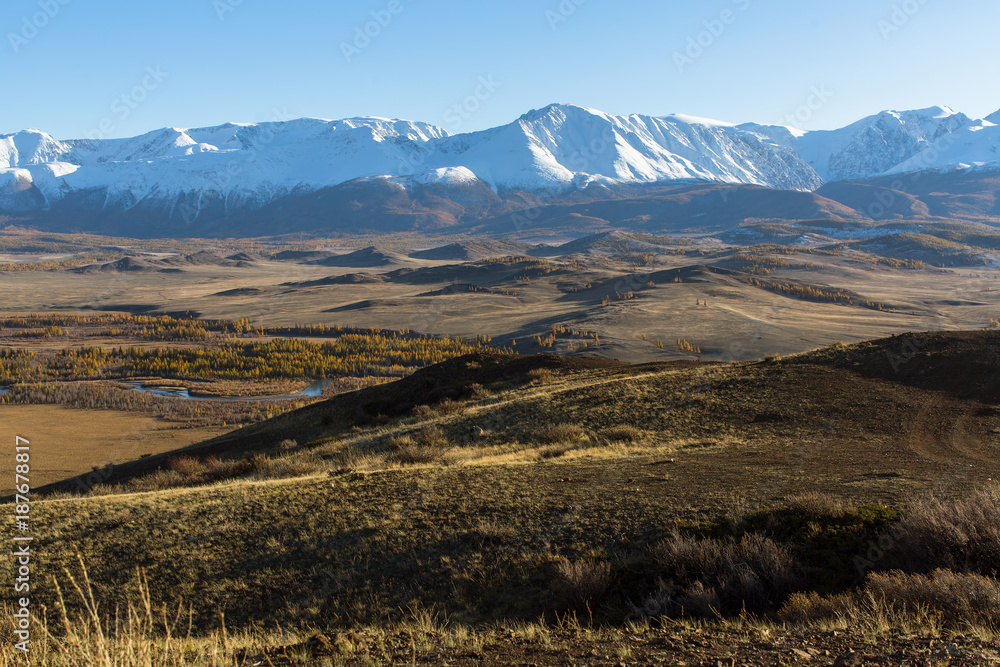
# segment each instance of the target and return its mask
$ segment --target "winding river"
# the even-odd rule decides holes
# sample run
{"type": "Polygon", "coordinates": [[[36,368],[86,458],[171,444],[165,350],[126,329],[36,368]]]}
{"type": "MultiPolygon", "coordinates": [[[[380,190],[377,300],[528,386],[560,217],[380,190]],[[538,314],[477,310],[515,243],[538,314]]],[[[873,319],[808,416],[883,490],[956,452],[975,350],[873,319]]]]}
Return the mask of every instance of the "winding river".
{"type": "MultiPolygon", "coordinates": [[[[251,396],[192,396],[187,388],[159,387],[146,386],[140,383],[126,383],[131,389],[158,397],[202,401],[236,402],[245,401],[284,401],[320,397],[324,390],[333,380],[328,379],[314,382],[301,391],[287,394],[251,396]]],[[[9,393],[11,387],[5,386],[0,386],[0,396],[9,393]]]]}
{"type": "Polygon", "coordinates": [[[144,385],[140,383],[127,383],[133,390],[159,397],[203,401],[237,402],[244,401],[273,401],[292,400],[322,396],[323,391],[333,380],[328,379],[314,382],[301,391],[288,394],[253,396],[192,396],[187,388],[159,387],[153,387],[144,385]]]}

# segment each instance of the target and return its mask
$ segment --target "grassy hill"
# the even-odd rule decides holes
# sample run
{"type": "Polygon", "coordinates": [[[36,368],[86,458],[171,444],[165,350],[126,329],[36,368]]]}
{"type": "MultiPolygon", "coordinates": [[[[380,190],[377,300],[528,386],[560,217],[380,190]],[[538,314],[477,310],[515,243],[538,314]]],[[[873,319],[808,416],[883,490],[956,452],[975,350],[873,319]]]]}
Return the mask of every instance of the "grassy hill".
{"type": "MultiPolygon", "coordinates": [[[[998,499],[994,482],[1000,472],[1000,409],[996,405],[1000,332],[913,334],[751,363],[703,364],[692,362],[633,365],[600,359],[479,353],[431,366],[397,382],[343,395],[174,453],[118,467],[85,498],[67,494],[74,482],[42,489],[54,494],[33,506],[39,573],[79,572],[76,549],[87,566],[95,600],[104,613],[148,593],[151,607],[179,605],[195,635],[226,628],[281,627],[305,634],[391,627],[412,618],[437,618],[421,631],[421,662],[432,663],[446,651],[461,665],[471,640],[449,647],[426,639],[448,635],[441,627],[497,628],[489,624],[580,621],[618,630],[640,620],[650,642],[667,618],[736,618],[742,610],[808,627],[845,618],[830,610],[865,604],[864,590],[889,590],[890,624],[923,624],[907,605],[919,591],[948,588],[933,569],[946,567],[954,588],[977,586],[988,596],[996,589],[998,499]],[[941,536],[958,530],[967,537],[961,549],[941,536]],[[943,503],[913,500],[932,491],[943,503]]],[[[999,620],[986,609],[938,597],[938,632],[960,617],[986,626],[999,620]]],[[[386,637],[380,654],[366,634],[364,655],[336,650],[361,663],[407,659],[408,647],[386,637]]],[[[44,584],[35,597],[55,610],[55,591],[44,584]]]]}

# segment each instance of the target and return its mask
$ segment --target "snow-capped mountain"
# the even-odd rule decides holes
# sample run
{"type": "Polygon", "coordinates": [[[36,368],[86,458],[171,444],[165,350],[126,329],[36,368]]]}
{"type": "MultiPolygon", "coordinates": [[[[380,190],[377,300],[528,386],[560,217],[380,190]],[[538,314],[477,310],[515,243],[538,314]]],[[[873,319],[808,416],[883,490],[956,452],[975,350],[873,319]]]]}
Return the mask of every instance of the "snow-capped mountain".
{"type": "Polygon", "coordinates": [[[788,127],[753,124],[738,125],[687,116],[616,116],[572,105],[554,105],[527,113],[510,124],[479,132],[456,135],[426,123],[378,118],[356,118],[333,121],[310,119],[189,129],[166,128],[129,139],[57,140],[38,129],[0,136],[0,213],[24,213],[64,206],[119,213],[136,209],[191,220],[228,218],[235,210],[256,210],[287,198],[346,184],[379,182],[407,191],[426,187],[488,189],[500,197],[511,191],[555,193],[586,190],[592,183],[604,188],[684,182],[707,182],[754,185],[783,190],[812,191],[831,181],[862,180],[909,171],[1000,168],[1000,111],[979,121],[943,107],[904,112],[886,111],[837,130],[807,132],[788,127]]]}

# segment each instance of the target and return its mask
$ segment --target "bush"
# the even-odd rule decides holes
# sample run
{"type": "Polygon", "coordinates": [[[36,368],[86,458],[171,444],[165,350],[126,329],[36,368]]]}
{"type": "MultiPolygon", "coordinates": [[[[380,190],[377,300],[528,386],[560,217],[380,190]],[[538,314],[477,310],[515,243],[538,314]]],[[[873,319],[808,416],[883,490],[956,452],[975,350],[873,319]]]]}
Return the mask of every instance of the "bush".
{"type": "Polygon", "coordinates": [[[551,380],[554,376],[553,372],[549,369],[545,368],[534,368],[527,373],[530,380],[543,384],[551,380]]]}
{"type": "Polygon", "coordinates": [[[797,593],[790,596],[779,612],[779,617],[786,622],[808,625],[833,621],[856,623],[863,619],[869,623],[892,627],[909,626],[942,621],[957,628],[978,624],[989,627],[1000,625],[1000,584],[994,579],[974,574],[965,574],[939,569],[929,574],[908,574],[898,571],[870,574],[863,587],[851,592],[825,596],[814,593],[797,593]]]}
{"type": "Polygon", "coordinates": [[[415,406],[412,410],[412,415],[419,421],[426,421],[436,417],[437,415],[436,411],[427,405],[422,404],[415,406]]]}
{"type": "Polygon", "coordinates": [[[800,593],[792,593],[779,610],[778,615],[781,620],[791,624],[802,625],[812,625],[825,621],[830,621],[857,617],[859,611],[855,595],[847,593],[823,596],[815,592],[800,593]]]}
{"type": "Polygon", "coordinates": [[[392,450],[386,460],[406,465],[429,463],[439,460],[450,443],[444,431],[436,426],[430,426],[422,429],[416,436],[408,435],[396,436],[390,439],[389,444],[392,450]]]}
{"type": "Polygon", "coordinates": [[[995,579],[975,574],[964,574],[938,568],[929,574],[908,574],[897,571],[871,574],[866,582],[865,591],[901,613],[912,615],[929,608],[942,614],[947,621],[957,624],[968,622],[989,625],[1000,625],[1000,584],[995,579]]]}
{"type": "Polygon", "coordinates": [[[652,549],[653,558],[657,566],[661,581],[657,594],[644,603],[645,608],[658,608],[660,613],[686,613],[705,616],[736,614],[744,610],[755,612],[776,606],[799,586],[801,575],[789,549],[762,535],[748,534],[739,539],[689,538],[676,533],[652,549]]]}
{"type": "Polygon", "coordinates": [[[614,583],[610,563],[584,560],[572,561],[564,558],[558,562],[555,568],[556,577],[552,586],[558,605],[564,608],[578,611],[593,610],[602,603],[614,583]]]}
{"type": "Polygon", "coordinates": [[[391,453],[387,458],[388,461],[406,465],[424,464],[434,462],[441,458],[442,452],[436,448],[419,445],[415,444],[401,446],[391,453]]]}
{"type": "Polygon", "coordinates": [[[451,444],[446,434],[440,427],[434,426],[424,427],[419,433],[417,440],[419,444],[427,447],[446,448],[451,444]]]}
{"type": "Polygon", "coordinates": [[[579,441],[587,438],[587,433],[583,428],[575,424],[567,423],[549,424],[539,428],[536,432],[536,438],[540,443],[552,445],[579,441]]]}
{"type": "Polygon", "coordinates": [[[185,455],[173,457],[167,461],[167,465],[169,469],[181,475],[188,476],[197,475],[206,471],[206,466],[196,457],[185,455]]]}
{"type": "Polygon", "coordinates": [[[630,425],[620,425],[616,426],[610,427],[601,430],[599,434],[603,437],[613,442],[626,442],[631,443],[641,440],[644,434],[643,430],[630,425]]]}
{"type": "Polygon", "coordinates": [[[538,456],[542,459],[547,459],[558,458],[575,449],[575,445],[569,444],[560,444],[544,447],[538,451],[538,456]]]}
{"type": "Polygon", "coordinates": [[[985,490],[967,498],[948,501],[932,499],[915,503],[889,537],[893,542],[892,557],[903,570],[914,572],[928,572],[937,568],[944,568],[996,577],[1000,566],[1000,493],[994,490],[985,490]]]}
{"type": "Polygon", "coordinates": [[[446,397],[435,406],[435,410],[439,416],[440,415],[460,414],[465,411],[466,403],[463,401],[456,401],[446,397]]]}

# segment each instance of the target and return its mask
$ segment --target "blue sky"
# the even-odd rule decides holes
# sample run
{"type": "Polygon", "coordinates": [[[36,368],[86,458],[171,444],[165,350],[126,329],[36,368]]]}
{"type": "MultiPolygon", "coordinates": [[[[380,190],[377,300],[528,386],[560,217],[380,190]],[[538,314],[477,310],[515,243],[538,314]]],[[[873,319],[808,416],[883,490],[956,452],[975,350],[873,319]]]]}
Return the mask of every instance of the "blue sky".
{"type": "Polygon", "coordinates": [[[461,133],[510,122],[526,111],[557,101],[618,113],[688,114],[735,122],[790,123],[809,130],[838,127],[880,110],[947,105],[977,118],[1000,109],[1000,38],[1000,4],[993,0],[840,0],[836,2],[769,0],[716,0],[695,3],[664,0],[481,0],[469,2],[434,0],[363,0],[347,3],[312,0],[5,0],[0,7],[0,60],[6,92],[0,111],[0,134],[34,126],[61,138],[133,135],[164,126],[190,127],[306,116],[329,118],[370,115],[422,120],[461,133]]]}

